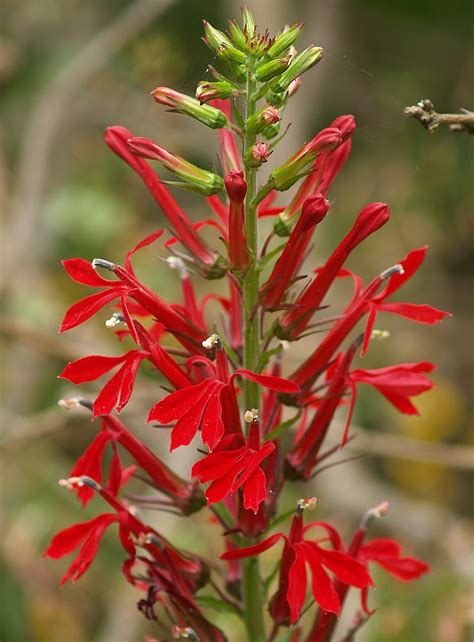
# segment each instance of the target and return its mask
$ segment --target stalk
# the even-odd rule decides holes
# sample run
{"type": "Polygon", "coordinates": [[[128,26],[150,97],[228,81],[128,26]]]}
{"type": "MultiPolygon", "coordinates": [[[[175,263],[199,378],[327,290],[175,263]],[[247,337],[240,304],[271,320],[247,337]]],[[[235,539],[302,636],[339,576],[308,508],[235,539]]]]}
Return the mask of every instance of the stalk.
{"type": "MultiPolygon", "coordinates": [[[[257,263],[258,251],[258,232],[256,208],[254,201],[256,190],[256,168],[245,168],[245,178],[247,185],[247,191],[245,203],[245,221],[247,242],[251,261],[249,268],[243,278],[244,328],[244,367],[250,370],[254,370],[258,361],[260,345],[258,316],[255,312],[259,294],[259,275],[257,263]]],[[[244,616],[247,632],[248,642],[265,642],[266,638],[263,616],[263,608],[262,585],[260,577],[258,556],[243,561],[243,588],[244,616]]],[[[246,91],[245,119],[256,111],[256,83],[253,72],[251,60],[248,64],[246,91]]],[[[245,409],[259,408],[259,386],[253,382],[245,380],[244,385],[245,409]]],[[[255,144],[256,136],[246,130],[244,141],[244,158],[247,151],[255,144]]],[[[255,543],[255,538],[249,538],[248,544],[255,543]]]]}

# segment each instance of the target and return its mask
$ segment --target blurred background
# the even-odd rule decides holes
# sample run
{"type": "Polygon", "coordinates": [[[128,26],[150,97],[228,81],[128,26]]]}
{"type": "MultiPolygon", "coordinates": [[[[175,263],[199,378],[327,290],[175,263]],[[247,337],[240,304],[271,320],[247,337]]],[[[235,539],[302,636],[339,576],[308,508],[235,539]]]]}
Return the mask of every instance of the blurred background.
{"type": "MultiPolygon", "coordinates": [[[[0,639],[4,642],[136,642],[151,628],[133,604],[140,597],[120,576],[122,554],[114,536],[105,537],[94,566],[78,584],[58,590],[58,580],[68,563],[40,559],[52,533],[101,509],[91,504],[83,514],[73,497],[57,486],[94,434],[86,413],[59,410],[56,400],[77,393],[69,383],[55,378],[67,361],[90,353],[117,354],[117,347],[103,315],[59,338],[56,331],[65,309],[86,292],[63,274],[60,258],[99,256],[120,262],[126,251],[148,233],[166,223],[138,177],[103,144],[104,127],[118,123],[207,168],[217,164],[217,137],[200,124],[166,112],[154,103],[148,92],[162,84],[192,95],[213,57],[201,40],[202,17],[223,29],[227,17],[239,17],[240,0],[0,0],[0,203],[2,234],[2,306],[0,314],[2,421],[0,436],[0,639]]],[[[455,315],[436,327],[419,326],[393,316],[377,323],[392,333],[388,340],[374,343],[365,363],[374,367],[405,361],[431,360],[438,364],[435,389],[416,400],[421,418],[399,416],[373,391],[361,391],[354,423],[361,427],[352,455],[364,450],[365,458],[317,476],[311,489],[294,488],[281,500],[284,509],[302,494],[319,496],[319,518],[329,517],[347,537],[367,508],[389,498],[393,510],[373,532],[402,538],[407,552],[427,560],[434,571],[416,584],[400,584],[380,573],[371,604],[381,608],[357,638],[362,642],[467,642],[473,622],[472,582],[473,406],[472,335],[474,227],[472,213],[472,137],[442,128],[431,135],[401,114],[405,106],[429,97],[441,113],[473,108],[472,4],[467,0],[421,2],[381,0],[255,0],[249,3],[261,31],[273,31],[300,18],[306,23],[301,45],[320,44],[326,51],[322,62],[303,78],[303,85],[287,112],[292,129],[274,158],[281,161],[339,114],[354,113],[358,123],[351,158],[332,189],[332,223],[324,226],[311,259],[313,266],[326,257],[366,202],[382,200],[390,203],[393,220],[352,255],[349,266],[367,279],[396,262],[415,246],[431,245],[425,265],[403,292],[403,300],[430,303],[455,315]]],[[[189,523],[152,513],[149,519],[177,544],[194,548],[198,539],[204,555],[220,546],[218,534],[210,535],[204,514],[189,523]]],[[[146,410],[157,396],[154,375],[145,372],[123,416],[141,438],[166,457],[167,444],[145,427],[146,410]]],[[[158,246],[141,252],[135,262],[141,276],[171,301],[178,287],[176,276],[157,258],[158,246]]],[[[177,197],[193,219],[209,216],[202,199],[179,193],[177,197]]],[[[179,452],[171,462],[185,473],[190,465],[179,452]]],[[[290,358],[297,360],[308,348],[298,344],[290,358]]],[[[198,286],[203,293],[222,286],[214,282],[198,286]]],[[[81,393],[93,396],[97,386],[83,387],[81,393]]],[[[341,637],[350,621],[341,622],[341,637]]],[[[232,639],[242,639],[236,627],[232,639]]]]}

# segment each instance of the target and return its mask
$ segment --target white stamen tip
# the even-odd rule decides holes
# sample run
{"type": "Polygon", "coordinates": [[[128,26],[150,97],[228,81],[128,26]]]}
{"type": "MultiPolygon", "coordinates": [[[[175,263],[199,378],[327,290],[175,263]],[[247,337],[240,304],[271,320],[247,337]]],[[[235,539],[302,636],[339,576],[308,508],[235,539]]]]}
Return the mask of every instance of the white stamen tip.
{"type": "Polygon", "coordinates": [[[213,334],[210,336],[202,342],[202,346],[206,349],[208,350],[212,350],[213,348],[221,346],[221,341],[220,337],[216,334],[213,334]]]}

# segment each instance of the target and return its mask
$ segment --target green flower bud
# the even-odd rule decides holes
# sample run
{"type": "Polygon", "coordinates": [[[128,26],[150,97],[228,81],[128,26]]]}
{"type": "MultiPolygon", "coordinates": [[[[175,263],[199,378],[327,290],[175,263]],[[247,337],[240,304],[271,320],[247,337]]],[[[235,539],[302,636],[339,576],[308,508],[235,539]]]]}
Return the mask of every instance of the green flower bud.
{"type": "Polygon", "coordinates": [[[278,111],[272,105],[267,105],[267,106],[259,110],[247,119],[246,126],[247,131],[254,133],[259,133],[269,125],[278,123],[280,119],[278,111]]]}
{"type": "Polygon", "coordinates": [[[303,28],[303,22],[297,22],[281,33],[277,35],[273,43],[267,51],[267,55],[271,57],[276,57],[288,49],[297,39],[301,33],[303,28]]]}
{"type": "Polygon", "coordinates": [[[253,17],[248,7],[244,6],[242,8],[242,17],[243,27],[244,33],[248,39],[252,38],[255,34],[256,30],[256,25],[253,17]]]}
{"type": "Polygon", "coordinates": [[[268,81],[277,76],[282,74],[288,67],[290,63],[290,57],[286,57],[282,58],[278,58],[265,63],[260,66],[256,69],[255,76],[258,81],[264,82],[268,81]]]}
{"type": "Polygon", "coordinates": [[[203,21],[204,27],[204,32],[205,34],[204,41],[211,50],[215,52],[217,48],[224,45],[232,47],[232,44],[229,38],[222,32],[213,27],[210,23],[205,20],[203,21]]]}
{"type": "Polygon", "coordinates": [[[174,155],[147,138],[133,137],[128,142],[128,146],[133,153],[144,158],[158,161],[167,169],[183,180],[185,183],[171,183],[177,186],[200,194],[206,196],[210,196],[219,193],[224,187],[223,179],[215,173],[200,168],[179,156],[174,155]]]}
{"type": "Polygon", "coordinates": [[[313,46],[308,48],[295,57],[287,69],[280,77],[277,84],[273,88],[275,92],[284,92],[294,80],[312,67],[321,59],[323,51],[321,47],[315,47],[313,46]]]}
{"type": "Polygon", "coordinates": [[[229,33],[232,40],[236,47],[245,52],[248,51],[247,42],[245,35],[235,21],[229,19],[229,33]]]}
{"type": "Polygon", "coordinates": [[[215,129],[219,129],[227,125],[228,121],[223,111],[208,105],[203,105],[196,99],[165,87],[159,87],[154,90],[151,93],[155,101],[169,107],[176,112],[188,115],[203,123],[209,127],[215,129]]]}
{"type": "Polygon", "coordinates": [[[226,81],[207,82],[203,81],[198,84],[196,91],[196,98],[200,103],[204,103],[210,100],[217,98],[225,99],[230,97],[235,90],[232,84],[226,81]]]}

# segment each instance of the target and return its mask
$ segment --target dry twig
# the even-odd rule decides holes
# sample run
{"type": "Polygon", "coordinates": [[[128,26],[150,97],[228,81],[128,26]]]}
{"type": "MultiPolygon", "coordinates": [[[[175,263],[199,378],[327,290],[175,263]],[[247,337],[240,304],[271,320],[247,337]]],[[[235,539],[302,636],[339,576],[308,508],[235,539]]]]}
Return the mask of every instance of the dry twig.
{"type": "Polygon", "coordinates": [[[441,125],[448,125],[452,131],[464,131],[471,134],[474,134],[474,112],[463,109],[457,114],[441,114],[435,111],[431,99],[422,99],[416,105],[404,107],[404,115],[417,119],[425,129],[432,133],[441,125]]]}

